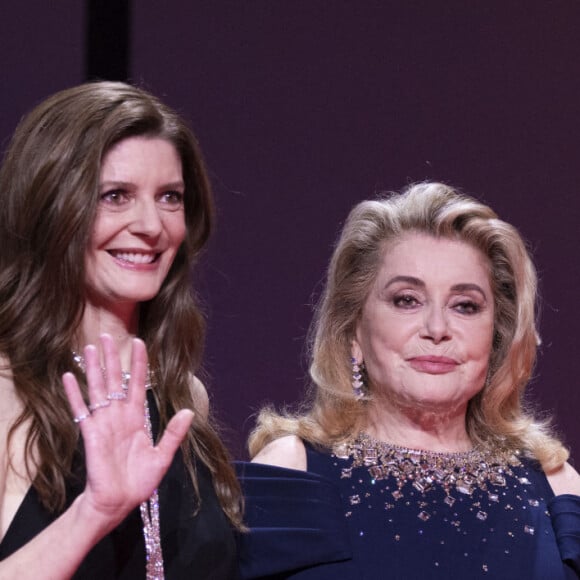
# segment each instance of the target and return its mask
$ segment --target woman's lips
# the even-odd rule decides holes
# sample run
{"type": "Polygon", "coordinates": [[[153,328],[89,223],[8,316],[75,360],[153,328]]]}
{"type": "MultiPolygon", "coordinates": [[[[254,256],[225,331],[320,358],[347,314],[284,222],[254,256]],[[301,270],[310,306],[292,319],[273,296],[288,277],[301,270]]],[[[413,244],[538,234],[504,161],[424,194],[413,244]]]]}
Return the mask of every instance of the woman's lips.
{"type": "Polygon", "coordinates": [[[118,265],[126,269],[140,271],[147,271],[156,270],[158,267],[158,260],[161,253],[155,252],[133,251],[108,250],[108,253],[114,258],[118,265]]]}
{"type": "Polygon", "coordinates": [[[451,372],[456,368],[459,363],[455,360],[449,357],[433,356],[420,356],[408,359],[410,366],[417,371],[432,374],[443,374],[451,372]]]}
{"type": "Polygon", "coordinates": [[[129,262],[142,264],[143,263],[152,263],[159,256],[158,252],[149,251],[123,250],[108,250],[111,255],[118,259],[129,262]]]}

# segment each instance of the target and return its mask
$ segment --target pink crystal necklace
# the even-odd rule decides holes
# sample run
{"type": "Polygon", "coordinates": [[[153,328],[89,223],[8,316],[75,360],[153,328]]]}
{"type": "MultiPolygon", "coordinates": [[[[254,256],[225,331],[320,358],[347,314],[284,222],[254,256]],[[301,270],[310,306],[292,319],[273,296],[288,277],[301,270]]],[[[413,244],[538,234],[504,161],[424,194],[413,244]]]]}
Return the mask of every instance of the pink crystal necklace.
{"type": "MultiPolygon", "coordinates": [[[[164,580],[164,569],[160,533],[159,499],[157,487],[148,499],[140,504],[140,511],[143,527],[143,532],[146,554],[146,580],[164,580]]],[[[148,401],[145,397],[144,410],[144,426],[151,442],[154,443],[148,401]]],[[[83,356],[73,351],[73,358],[79,369],[86,373],[86,366],[83,356]]],[[[127,371],[122,371],[121,385],[123,392],[127,391],[131,374],[127,371]]],[[[150,389],[154,387],[154,375],[148,366],[145,388],[150,389]]],[[[101,370],[105,375],[105,368],[101,370]]]]}

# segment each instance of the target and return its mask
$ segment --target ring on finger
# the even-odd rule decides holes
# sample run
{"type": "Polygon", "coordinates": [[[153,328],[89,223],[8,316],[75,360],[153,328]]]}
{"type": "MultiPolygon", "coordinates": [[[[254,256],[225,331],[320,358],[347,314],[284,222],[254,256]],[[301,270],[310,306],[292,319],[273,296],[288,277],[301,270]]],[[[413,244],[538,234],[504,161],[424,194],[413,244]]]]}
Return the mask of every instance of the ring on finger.
{"type": "Polygon", "coordinates": [[[127,397],[127,393],[125,392],[118,391],[114,391],[107,394],[107,399],[109,402],[115,400],[125,400],[127,397]]]}
{"type": "Polygon", "coordinates": [[[89,413],[83,414],[78,415],[73,418],[73,422],[78,424],[79,423],[90,417],[90,411],[89,413]]]}
{"type": "Polygon", "coordinates": [[[111,402],[111,400],[107,399],[90,405],[89,404],[88,408],[91,413],[101,408],[104,408],[110,406],[111,402]]]}

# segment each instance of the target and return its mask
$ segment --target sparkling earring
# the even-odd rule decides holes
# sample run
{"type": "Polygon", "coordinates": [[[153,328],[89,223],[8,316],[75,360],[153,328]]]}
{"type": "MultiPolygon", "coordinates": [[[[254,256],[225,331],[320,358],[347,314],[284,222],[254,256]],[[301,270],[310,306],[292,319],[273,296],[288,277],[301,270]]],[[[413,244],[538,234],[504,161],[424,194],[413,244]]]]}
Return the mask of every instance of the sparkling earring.
{"type": "Polygon", "coordinates": [[[365,386],[362,373],[362,367],[364,366],[364,362],[358,363],[355,357],[351,357],[352,373],[352,387],[355,398],[359,400],[363,398],[365,394],[364,390],[365,386]]]}

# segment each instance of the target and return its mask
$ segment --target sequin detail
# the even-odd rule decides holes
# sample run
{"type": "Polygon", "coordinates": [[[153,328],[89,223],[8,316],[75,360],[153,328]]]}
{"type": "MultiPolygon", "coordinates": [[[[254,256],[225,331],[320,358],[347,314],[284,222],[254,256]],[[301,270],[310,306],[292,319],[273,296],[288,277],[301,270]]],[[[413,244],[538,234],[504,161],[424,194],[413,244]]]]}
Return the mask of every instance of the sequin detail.
{"type": "MultiPolygon", "coordinates": [[[[164,569],[160,533],[159,501],[158,490],[155,489],[149,499],[140,504],[140,512],[143,525],[143,532],[146,555],[146,580],[164,580],[164,569]]],[[[145,399],[144,408],[144,426],[151,442],[153,443],[153,436],[147,399],[145,399]]],[[[148,365],[145,385],[146,389],[152,389],[155,383],[155,375],[148,365]]],[[[73,359],[81,371],[86,372],[86,364],[83,356],[73,351],[73,359]]],[[[127,371],[122,371],[121,378],[121,387],[124,393],[128,390],[131,374],[127,371]]],[[[105,378],[107,373],[103,367],[102,372],[105,378]]]]}
{"type": "MultiPolygon", "coordinates": [[[[156,487],[149,499],[140,504],[140,510],[143,526],[143,530],[146,552],[146,580],[164,580],[164,570],[162,549],[161,545],[158,489],[156,487]]],[[[153,444],[153,436],[148,403],[145,398],[145,426],[149,439],[153,444]]]]}
{"type": "MultiPolygon", "coordinates": [[[[417,507],[416,515],[419,520],[431,523],[434,517],[439,521],[445,522],[464,536],[467,532],[459,513],[470,514],[483,526],[488,522],[490,510],[501,510],[508,513],[513,512],[513,529],[507,532],[509,538],[515,538],[519,532],[532,536],[536,533],[534,526],[518,520],[520,511],[540,508],[542,499],[528,496],[528,490],[531,486],[518,452],[498,449],[494,450],[476,449],[467,452],[453,453],[435,452],[405,448],[376,440],[362,432],[355,440],[333,448],[334,465],[340,469],[340,479],[353,482],[348,499],[352,510],[363,506],[371,510],[375,504],[369,493],[360,493],[367,482],[378,489],[381,503],[390,524],[394,523],[391,514],[397,505],[403,505],[404,509],[417,507]],[[514,496],[506,490],[522,489],[514,496]],[[439,502],[445,503],[445,512],[439,502]],[[516,508],[511,504],[517,500],[516,508]],[[366,471],[367,477],[361,477],[366,471]]],[[[494,533],[493,525],[487,529],[490,534],[494,533]]],[[[348,518],[354,513],[349,509],[348,518]]],[[[420,536],[424,530],[418,530],[420,536]]]]}
{"type": "MultiPolygon", "coordinates": [[[[355,440],[334,450],[336,457],[353,457],[352,468],[363,466],[368,468],[368,472],[374,480],[383,480],[393,476],[401,490],[406,482],[410,482],[415,489],[423,494],[427,493],[436,486],[441,486],[450,498],[452,491],[471,496],[475,488],[487,491],[488,484],[502,487],[506,485],[506,475],[514,475],[510,467],[522,465],[517,455],[510,451],[499,450],[491,451],[475,449],[467,452],[451,453],[443,453],[405,448],[376,440],[362,432],[355,440]]],[[[397,495],[393,492],[394,499],[400,499],[403,494],[399,491],[397,495]]],[[[520,483],[529,484],[526,478],[521,478],[520,483]]],[[[343,469],[343,478],[347,476],[343,469]]]]}

